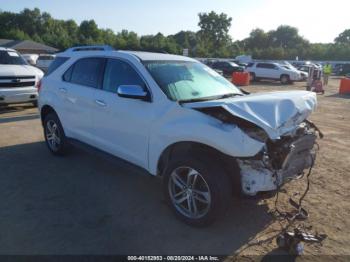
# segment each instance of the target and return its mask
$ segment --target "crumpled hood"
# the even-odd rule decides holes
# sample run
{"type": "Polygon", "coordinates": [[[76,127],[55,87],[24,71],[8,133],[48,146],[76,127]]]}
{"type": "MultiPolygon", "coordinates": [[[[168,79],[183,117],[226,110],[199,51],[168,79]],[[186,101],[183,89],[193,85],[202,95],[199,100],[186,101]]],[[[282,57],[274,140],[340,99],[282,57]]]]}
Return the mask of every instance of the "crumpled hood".
{"type": "Polygon", "coordinates": [[[276,139],[285,134],[293,130],[303,121],[307,118],[316,107],[317,103],[316,95],[314,92],[304,91],[278,91],[280,92],[257,93],[244,96],[238,96],[226,99],[200,102],[184,104],[182,106],[193,108],[207,108],[220,106],[227,110],[231,114],[251,122],[265,130],[271,139],[276,139]]]}

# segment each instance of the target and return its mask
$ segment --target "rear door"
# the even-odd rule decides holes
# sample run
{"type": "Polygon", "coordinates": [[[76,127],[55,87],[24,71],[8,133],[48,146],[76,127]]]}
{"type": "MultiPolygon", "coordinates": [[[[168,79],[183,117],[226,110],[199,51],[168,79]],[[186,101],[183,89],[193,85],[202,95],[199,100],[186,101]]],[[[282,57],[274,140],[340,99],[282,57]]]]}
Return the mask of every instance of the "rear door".
{"type": "Polygon", "coordinates": [[[94,94],[95,89],[100,87],[105,62],[105,58],[99,58],[94,57],[90,58],[83,58],[74,63],[65,73],[63,76],[64,85],[58,89],[63,99],[63,105],[62,109],[63,111],[62,118],[67,135],[87,143],[93,143],[93,136],[92,132],[93,128],[92,123],[92,111],[95,105],[94,94]]]}

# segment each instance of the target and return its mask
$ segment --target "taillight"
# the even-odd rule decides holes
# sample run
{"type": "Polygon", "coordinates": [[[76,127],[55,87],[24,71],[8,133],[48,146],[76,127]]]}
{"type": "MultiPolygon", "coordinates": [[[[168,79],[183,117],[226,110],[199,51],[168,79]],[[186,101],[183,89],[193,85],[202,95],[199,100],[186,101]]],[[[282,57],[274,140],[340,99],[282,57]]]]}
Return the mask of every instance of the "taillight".
{"type": "Polygon", "coordinates": [[[39,80],[36,85],[37,91],[40,92],[42,83],[41,84],[41,80],[39,80]]]}

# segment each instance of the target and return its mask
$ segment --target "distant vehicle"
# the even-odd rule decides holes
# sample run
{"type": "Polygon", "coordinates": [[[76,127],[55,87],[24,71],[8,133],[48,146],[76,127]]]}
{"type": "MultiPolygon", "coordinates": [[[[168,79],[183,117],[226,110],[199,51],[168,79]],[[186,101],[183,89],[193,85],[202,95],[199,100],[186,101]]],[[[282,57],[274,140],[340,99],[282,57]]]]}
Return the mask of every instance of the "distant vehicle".
{"type": "Polygon", "coordinates": [[[252,82],[253,81],[257,81],[261,79],[278,80],[283,84],[286,84],[291,83],[294,81],[298,81],[302,80],[302,78],[301,73],[297,70],[284,67],[278,63],[266,62],[257,62],[255,63],[250,63],[247,68],[247,71],[250,73],[252,82]]]}
{"type": "Polygon", "coordinates": [[[38,57],[36,64],[37,67],[46,72],[52,62],[55,58],[55,55],[51,55],[43,54],[38,57]]]}
{"type": "Polygon", "coordinates": [[[22,54],[22,57],[31,65],[35,66],[38,58],[40,56],[36,54],[22,54]]]}
{"type": "Polygon", "coordinates": [[[305,71],[298,70],[298,69],[291,65],[286,64],[282,64],[284,65],[280,65],[283,67],[290,70],[295,70],[299,72],[301,76],[301,81],[304,81],[308,79],[309,73],[305,71]]]}
{"type": "Polygon", "coordinates": [[[248,55],[240,55],[238,56],[234,59],[240,63],[245,63],[247,64],[253,61],[252,56],[248,55]]]}
{"type": "Polygon", "coordinates": [[[231,78],[233,72],[242,72],[244,71],[244,67],[240,66],[233,62],[225,61],[217,61],[210,65],[211,68],[215,70],[220,70],[223,72],[223,76],[226,77],[231,78]]]}
{"type": "MultiPolygon", "coordinates": [[[[276,190],[284,183],[302,174],[304,170],[311,167],[316,153],[313,149],[316,141],[315,127],[306,119],[316,107],[317,99],[315,92],[293,91],[267,93],[245,94],[230,82],[202,63],[188,57],[166,54],[130,51],[115,51],[109,47],[73,47],[58,55],[42,81],[39,91],[39,109],[47,147],[55,155],[61,155],[65,153],[69,143],[77,144],[121,158],[139,167],[145,172],[163,179],[164,198],[179,218],[190,225],[202,226],[210,224],[224,213],[231,204],[232,193],[255,195],[259,192],[276,190]]],[[[135,190],[132,186],[128,190],[135,190]]]]}
{"type": "Polygon", "coordinates": [[[334,74],[337,75],[343,76],[349,74],[350,72],[350,64],[341,64],[343,65],[339,65],[334,71],[334,74]]]}
{"type": "Polygon", "coordinates": [[[18,53],[12,49],[4,48],[0,47],[0,104],[25,103],[30,102],[36,105],[37,103],[38,94],[36,86],[43,76],[43,72],[39,69],[28,64],[24,58],[18,53]]]}

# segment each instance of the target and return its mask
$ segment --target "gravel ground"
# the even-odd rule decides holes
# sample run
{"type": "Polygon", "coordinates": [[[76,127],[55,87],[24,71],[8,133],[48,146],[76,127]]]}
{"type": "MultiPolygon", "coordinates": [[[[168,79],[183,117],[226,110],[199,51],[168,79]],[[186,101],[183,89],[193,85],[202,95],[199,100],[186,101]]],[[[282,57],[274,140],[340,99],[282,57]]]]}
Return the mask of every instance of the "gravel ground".
{"type": "MultiPolygon", "coordinates": [[[[112,162],[90,153],[75,149],[66,157],[54,157],[48,151],[43,141],[42,129],[36,109],[24,106],[0,107],[0,208],[1,212],[0,227],[0,254],[143,254],[184,254],[251,255],[283,254],[276,246],[274,238],[281,228],[281,223],[268,213],[274,208],[274,195],[263,195],[254,199],[233,199],[231,207],[226,217],[209,228],[192,228],[176,220],[170,210],[163,201],[159,179],[138,173],[132,168],[117,162],[112,162]]],[[[308,226],[311,230],[329,235],[322,245],[305,245],[306,259],[314,260],[316,255],[350,255],[350,203],[349,199],[350,147],[350,96],[341,96],[337,94],[340,79],[332,78],[324,96],[319,94],[319,107],[311,118],[324,133],[325,138],[319,141],[320,151],[311,178],[311,189],[304,202],[304,207],[308,210],[310,217],[303,225],[308,226]]],[[[281,86],[277,83],[260,82],[244,88],[251,92],[256,92],[276,90],[305,89],[305,83],[297,83],[293,85],[281,86]]],[[[285,210],[290,208],[287,203],[288,195],[301,193],[305,187],[305,180],[298,180],[285,185],[286,193],[281,194],[280,209],[285,210]]],[[[346,260],[345,256],[335,256],[332,260],[346,260]]]]}

